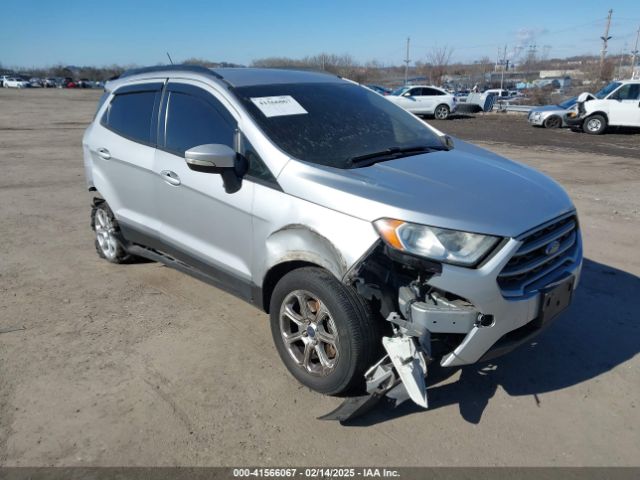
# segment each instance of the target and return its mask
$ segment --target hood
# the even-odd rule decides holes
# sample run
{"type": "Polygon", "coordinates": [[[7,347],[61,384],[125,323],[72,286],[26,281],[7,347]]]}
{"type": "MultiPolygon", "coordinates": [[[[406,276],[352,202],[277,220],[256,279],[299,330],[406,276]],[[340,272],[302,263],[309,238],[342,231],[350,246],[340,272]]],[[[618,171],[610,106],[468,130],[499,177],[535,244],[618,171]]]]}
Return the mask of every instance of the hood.
{"type": "Polygon", "coordinates": [[[530,113],[538,112],[559,111],[565,111],[565,109],[564,109],[558,105],[544,105],[546,106],[541,106],[535,107],[530,110],[530,113]]]}
{"type": "Polygon", "coordinates": [[[412,156],[355,169],[339,169],[290,160],[277,179],[285,192],[308,201],[369,221],[387,217],[428,225],[480,233],[514,237],[544,222],[570,211],[574,208],[566,192],[555,181],[531,168],[516,163],[457,139],[455,149],[412,156]]]}
{"type": "Polygon", "coordinates": [[[598,99],[592,93],[588,92],[582,92],[577,98],[577,103],[584,103],[584,102],[598,99]]]}

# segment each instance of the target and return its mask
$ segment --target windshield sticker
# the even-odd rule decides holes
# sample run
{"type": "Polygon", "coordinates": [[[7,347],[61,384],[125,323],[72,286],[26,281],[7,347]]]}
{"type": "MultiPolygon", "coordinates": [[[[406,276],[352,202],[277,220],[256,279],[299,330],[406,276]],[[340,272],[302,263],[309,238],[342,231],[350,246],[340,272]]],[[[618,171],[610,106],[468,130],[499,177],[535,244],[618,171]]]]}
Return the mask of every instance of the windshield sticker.
{"type": "Polygon", "coordinates": [[[292,115],[307,114],[308,112],[292,97],[288,95],[283,96],[255,97],[250,99],[260,110],[266,117],[272,117],[292,115]]]}

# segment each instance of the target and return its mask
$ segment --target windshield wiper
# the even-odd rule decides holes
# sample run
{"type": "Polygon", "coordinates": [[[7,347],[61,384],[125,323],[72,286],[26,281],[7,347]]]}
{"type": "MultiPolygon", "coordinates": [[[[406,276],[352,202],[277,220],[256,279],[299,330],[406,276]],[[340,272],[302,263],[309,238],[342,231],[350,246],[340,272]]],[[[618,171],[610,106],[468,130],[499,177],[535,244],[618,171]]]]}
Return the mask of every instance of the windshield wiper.
{"type": "Polygon", "coordinates": [[[390,147],[384,150],[367,154],[351,157],[347,159],[347,160],[351,167],[360,167],[369,166],[379,162],[386,161],[423,153],[444,150],[444,147],[434,146],[422,146],[400,147],[390,147]]]}

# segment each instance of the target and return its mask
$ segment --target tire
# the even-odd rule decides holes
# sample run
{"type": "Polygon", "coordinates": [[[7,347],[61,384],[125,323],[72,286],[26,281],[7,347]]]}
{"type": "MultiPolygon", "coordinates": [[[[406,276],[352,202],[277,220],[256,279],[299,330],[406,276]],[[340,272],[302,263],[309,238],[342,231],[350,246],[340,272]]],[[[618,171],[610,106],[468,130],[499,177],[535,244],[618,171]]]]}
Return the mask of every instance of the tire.
{"type": "Polygon", "coordinates": [[[120,229],[113,213],[106,202],[102,201],[96,201],[93,206],[91,212],[91,227],[96,236],[95,243],[95,247],[97,252],[100,257],[112,263],[118,264],[131,262],[134,257],[126,252],[121,240],[120,229]]]}
{"type": "Polygon", "coordinates": [[[380,337],[375,319],[371,314],[366,303],[351,288],[344,285],[326,270],[314,267],[303,267],[286,274],[275,287],[270,303],[270,319],[272,335],[277,350],[288,371],[301,383],[311,389],[324,394],[335,395],[364,388],[364,372],[373,365],[379,352],[380,337]]]}
{"type": "Polygon", "coordinates": [[[444,120],[448,118],[450,114],[450,110],[449,106],[445,104],[441,104],[436,107],[434,111],[434,117],[439,120],[444,120]]]}
{"type": "Polygon", "coordinates": [[[604,133],[607,127],[607,120],[603,115],[595,114],[588,117],[584,120],[582,129],[585,132],[592,135],[598,135],[604,133]]]}
{"type": "Polygon", "coordinates": [[[559,116],[555,115],[549,117],[544,121],[543,126],[546,128],[561,128],[562,124],[562,120],[559,116]]]}

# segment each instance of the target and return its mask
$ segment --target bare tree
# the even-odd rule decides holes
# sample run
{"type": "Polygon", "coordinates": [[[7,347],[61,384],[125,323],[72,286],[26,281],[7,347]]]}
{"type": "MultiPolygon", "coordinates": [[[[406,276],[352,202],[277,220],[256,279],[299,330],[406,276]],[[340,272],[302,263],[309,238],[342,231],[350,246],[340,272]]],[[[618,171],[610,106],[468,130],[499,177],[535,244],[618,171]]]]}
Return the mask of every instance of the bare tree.
{"type": "Polygon", "coordinates": [[[427,56],[430,66],[430,74],[431,82],[437,85],[441,85],[444,77],[447,72],[451,57],[454,50],[446,45],[442,47],[433,47],[431,51],[427,56]]]}

